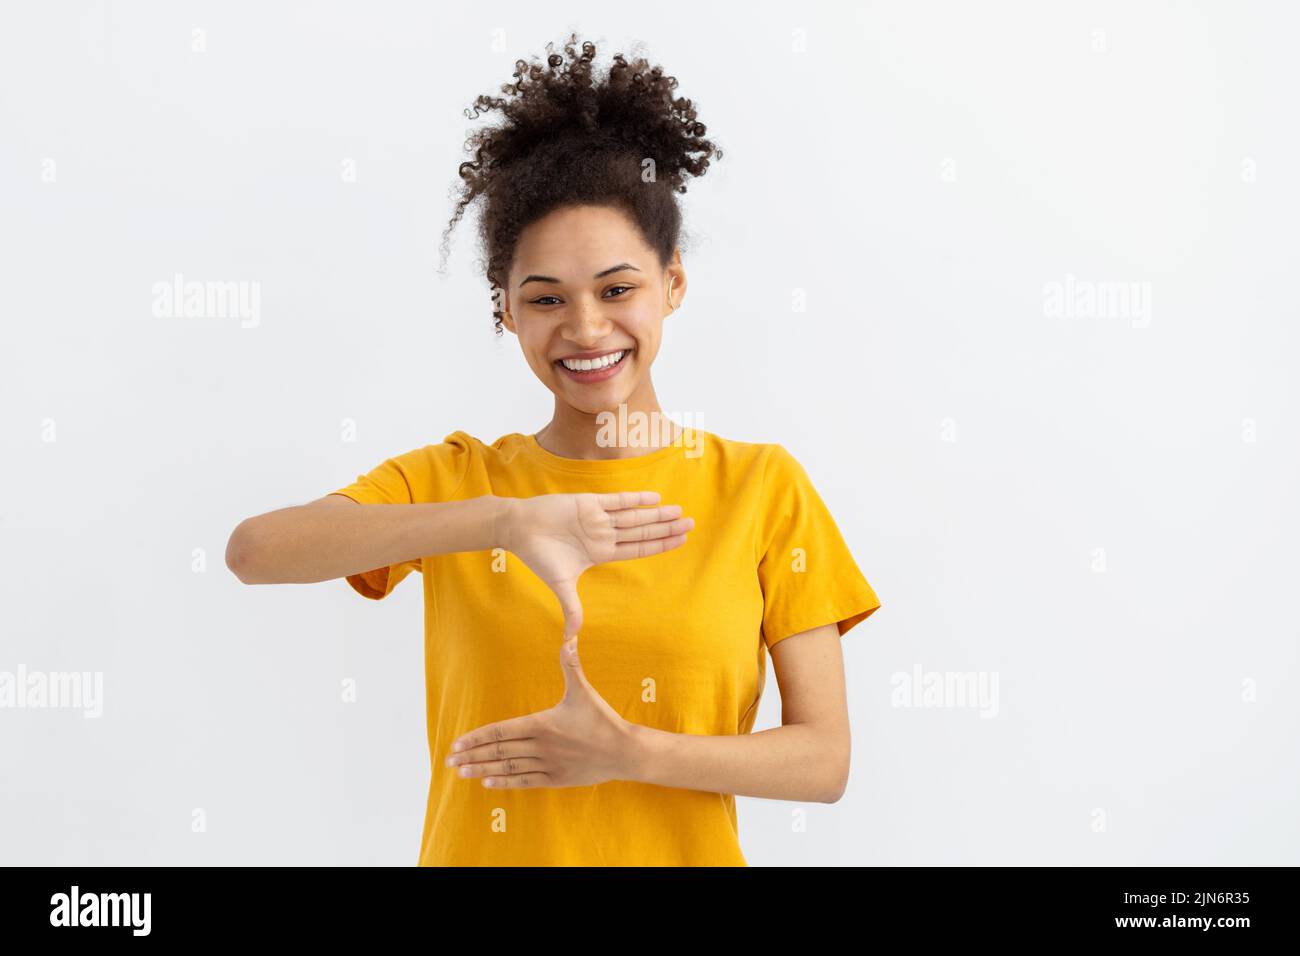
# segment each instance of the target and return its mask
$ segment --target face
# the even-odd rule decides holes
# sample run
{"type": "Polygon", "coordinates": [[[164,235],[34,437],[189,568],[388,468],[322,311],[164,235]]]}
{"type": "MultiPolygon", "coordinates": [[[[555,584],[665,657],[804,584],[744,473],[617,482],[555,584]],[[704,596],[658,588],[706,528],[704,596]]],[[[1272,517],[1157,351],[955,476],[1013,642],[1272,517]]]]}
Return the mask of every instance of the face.
{"type": "Polygon", "coordinates": [[[673,306],[680,306],[687,282],[678,249],[665,269],[626,213],[606,207],[582,206],[557,210],[530,225],[520,234],[506,292],[504,325],[517,336],[529,366],[557,398],[583,414],[615,411],[624,402],[632,409],[642,408],[654,396],[649,372],[660,345],[663,319],[673,310],[668,303],[670,286],[673,306]]]}

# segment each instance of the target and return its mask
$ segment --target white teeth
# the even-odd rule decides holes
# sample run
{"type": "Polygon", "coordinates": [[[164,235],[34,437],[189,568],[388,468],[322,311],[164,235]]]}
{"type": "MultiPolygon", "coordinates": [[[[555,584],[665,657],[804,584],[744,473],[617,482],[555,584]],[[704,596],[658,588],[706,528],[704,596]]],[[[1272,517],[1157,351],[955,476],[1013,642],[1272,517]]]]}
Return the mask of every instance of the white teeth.
{"type": "Polygon", "coordinates": [[[619,351],[591,360],[585,359],[578,360],[566,359],[561,359],[561,363],[567,368],[574,371],[585,371],[602,369],[618,362],[624,355],[626,351],[619,351]]]}

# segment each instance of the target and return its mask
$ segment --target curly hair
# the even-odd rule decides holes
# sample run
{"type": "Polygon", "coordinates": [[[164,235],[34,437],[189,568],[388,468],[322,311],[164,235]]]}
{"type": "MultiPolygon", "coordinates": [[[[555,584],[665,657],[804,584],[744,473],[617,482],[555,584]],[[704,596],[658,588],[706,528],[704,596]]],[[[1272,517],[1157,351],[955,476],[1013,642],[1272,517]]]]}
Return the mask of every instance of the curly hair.
{"type": "Polygon", "coordinates": [[[633,218],[663,267],[668,264],[681,232],[681,216],[675,194],[686,192],[687,177],[701,177],[723,150],[708,138],[691,100],[673,94],[679,82],[639,56],[630,61],[617,53],[603,77],[594,70],[595,44],[586,40],[578,51],[576,33],[561,46],[568,61],[548,42],[546,64],[516,60],[513,82],[501,86],[502,96],[479,95],[465,114],[471,119],[498,109],[504,122],[472,132],[464,145],[475,157],[459,166],[461,184],[455,211],[443,234],[442,260],[445,265],[450,234],[470,204],[483,196],[479,225],[480,265],[492,288],[496,335],[502,335],[502,295],[520,234],[525,227],[558,208],[585,204],[621,208],[633,218]]]}

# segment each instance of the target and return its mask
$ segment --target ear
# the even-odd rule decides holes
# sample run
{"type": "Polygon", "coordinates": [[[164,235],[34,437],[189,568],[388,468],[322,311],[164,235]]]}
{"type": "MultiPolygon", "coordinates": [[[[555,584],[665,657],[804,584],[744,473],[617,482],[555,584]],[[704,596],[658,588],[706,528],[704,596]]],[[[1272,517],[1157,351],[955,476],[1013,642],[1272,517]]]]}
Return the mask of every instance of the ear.
{"type": "Polygon", "coordinates": [[[665,271],[664,280],[665,295],[664,306],[665,317],[680,309],[686,290],[687,284],[686,273],[681,260],[680,248],[676,248],[673,257],[665,271]]]}
{"type": "Polygon", "coordinates": [[[493,312],[500,312],[502,325],[512,333],[517,335],[517,331],[511,311],[511,303],[508,290],[493,283],[491,295],[493,312]]]}

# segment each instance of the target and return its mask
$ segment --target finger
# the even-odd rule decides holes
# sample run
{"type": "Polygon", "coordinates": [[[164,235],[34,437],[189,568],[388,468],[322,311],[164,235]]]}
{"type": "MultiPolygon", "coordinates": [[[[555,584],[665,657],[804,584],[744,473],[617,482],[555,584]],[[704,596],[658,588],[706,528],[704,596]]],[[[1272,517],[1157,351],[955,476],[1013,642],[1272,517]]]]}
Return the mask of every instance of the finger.
{"type": "Polygon", "coordinates": [[[616,532],[616,541],[647,541],[682,534],[694,529],[694,518],[687,517],[671,521],[663,522],[636,527],[620,529],[616,532]]]}
{"type": "Polygon", "coordinates": [[[655,522],[667,521],[680,517],[682,509],[680,505],[668,505],[655,508],[627,509],[618,511],[608,512],[615,528],[635,527],[655,522]]]}
{"type": "Polygon", "coordinates": [[[459,767],[456,771],[457,776],[463,778],[479,778],[491,776],[501,776],[540,771],[544,766],[544,761],[537,757],[511,757],[502,760],[484,761],[459,767]]]}
{"type": "Polygon", "coordinates": [[[577,650],[578,639],[576,635],[563,642],[561,649],[561,662],[565,685],[564,695],[566,699],[572,694],[584,691],[590,686],[587,682],[577,650]]]}
{"type": "Polygon", "coordinates": [[[452,753],[445,761],[446,766],[457,767],[467,764],[489,761],[498,761],[510,758],[533,757],[538,756],[539,752],[538,738],[533,737],[502,740],[478,745],[465,750],[452,753]]]}
{"type": "Polygon", "coordinates": [[[625,560],[652,556],[681,546],[686,540],[686,533],[670,536],[649,541],[619,543],[615,545],[615,554],[612,560],[625,560]]]}
{"type": "Polygon", "coordinates": [[[604,510],[611,511],[633,508],[640,506],[658,504],[660,497],[660,493],[652,491],[607,493],[597,495],[597,501],[604,510]]]}
{"type": "Polygon", "coordinates": [[[542,772],[532,772],[517,775],[505,776],[496,776],[483,778],[483,786],[498,789],[521,789],[553,786],[548,773],[542,772]]]}
{"type": "Polygon", "coordinates": [[[576,586],[576,579],[555,582],[553,588],[560,602],[565,624],[564,629],[566,638],[580,633],[583,622],[583,610],[576,586]]]}
{"type": "Polygon", "coordinates": [[[470,750],[475,747],[515,739],[527,739],[535,736],[537,721],[535,715],[526,715],[482,726],[458,738],[452,743],[451,750],[455,753],[470,750]]]}

